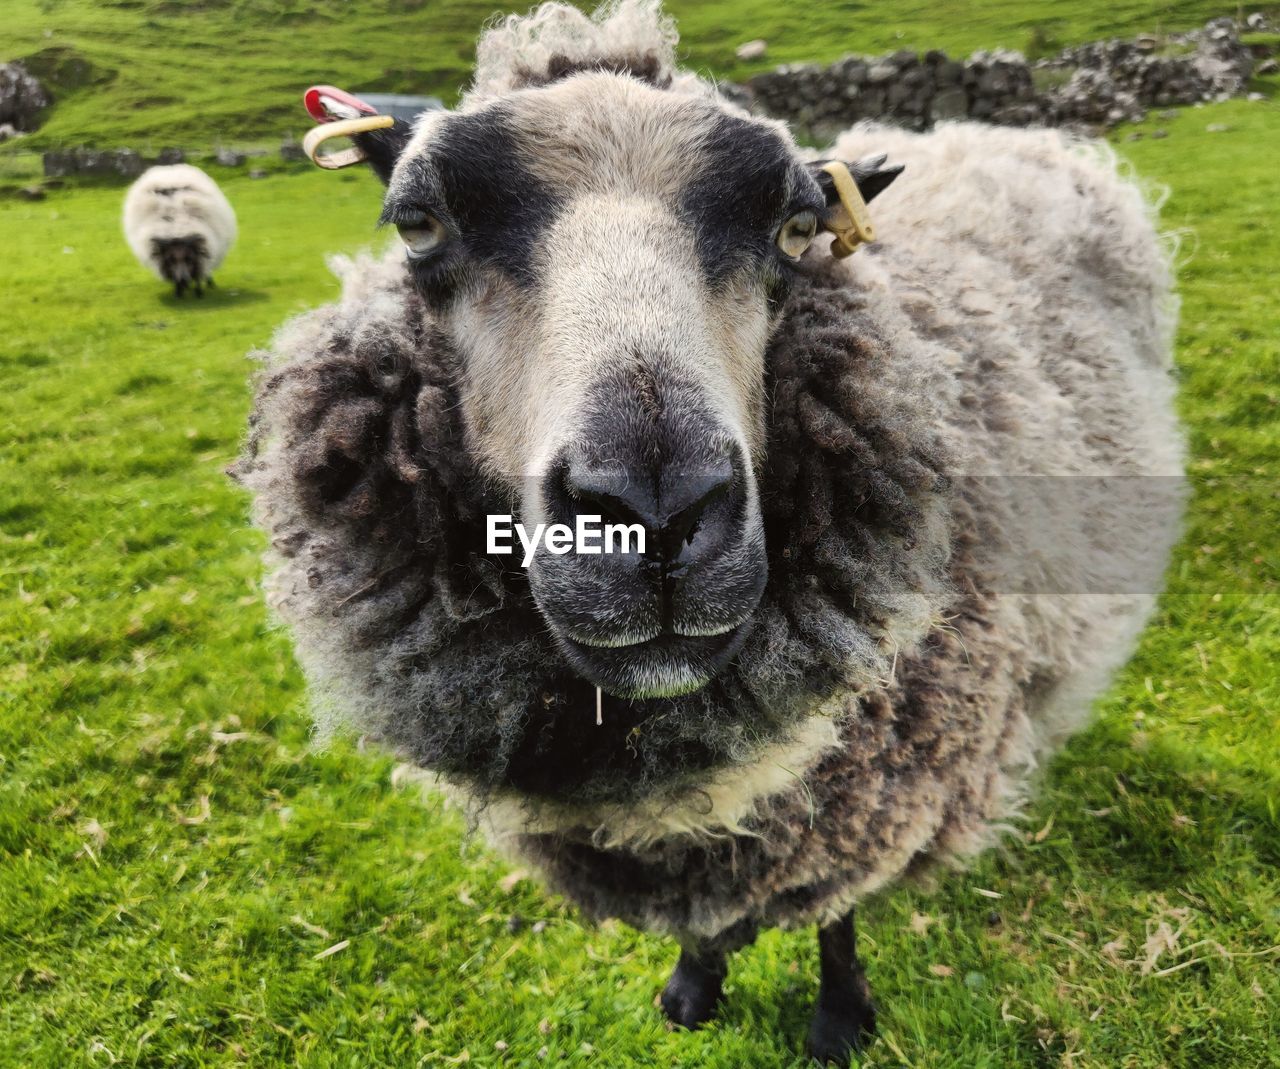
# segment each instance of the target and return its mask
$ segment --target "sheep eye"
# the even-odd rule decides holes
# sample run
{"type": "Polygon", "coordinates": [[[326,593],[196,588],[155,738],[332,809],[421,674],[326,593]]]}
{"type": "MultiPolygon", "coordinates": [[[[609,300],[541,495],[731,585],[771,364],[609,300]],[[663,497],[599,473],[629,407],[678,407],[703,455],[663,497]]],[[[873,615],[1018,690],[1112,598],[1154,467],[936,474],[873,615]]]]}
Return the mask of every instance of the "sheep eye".
{"type": "Polygon", "coordinates": [[[447,236],[446,229],[440,220],[431,215],[423,214],[419,218],[398,224],[397,229],[401,238],[405,245],[410,259],[419,259],[431,254],[443,245],[447,236]]]}
{"type": "Polygon", "coordinates": [[[779,249],[790,258],[797,259],[803,255],[816,236],[818,223],[815,213],[809,210],[804,210],[789,218],[777,232],[776,243],[779,249]]]}

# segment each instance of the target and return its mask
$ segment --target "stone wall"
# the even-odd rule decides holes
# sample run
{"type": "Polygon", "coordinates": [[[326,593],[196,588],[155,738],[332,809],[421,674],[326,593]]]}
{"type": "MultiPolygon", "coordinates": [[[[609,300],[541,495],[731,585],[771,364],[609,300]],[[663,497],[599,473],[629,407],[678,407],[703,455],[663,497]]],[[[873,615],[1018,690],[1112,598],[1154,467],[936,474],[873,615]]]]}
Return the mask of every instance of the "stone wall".
{"type": "Polygon", "coordinates": [[[29,73],[21,63],[14,62],[0,65],[0,127],[6,128],[6,137],[32,131],[38,127],[43,109],[49,105],[50,98],[37,79],[29,73]]]}
{"type": "MultiPolygon", "coordinates": [[[[187,161],[188,153],[177,147],[165,147],[156,152],[149,148],[141,152],[133,149],[100,150],[82,146],[73,148],[44,151],[42,155],[43,172],[47,178],[62,178],[79,176],[132,178],[138,176],[149,166],[178,164],[187,161]]],[[[226,167],[242,167],[251,159],[265,157],[268,153],[263,149],[240,150],[219,146],[209,154],[195,149],[193,156],[198,162],[207,156],[216,164],[226,167]]],[[[296,142],[289,140],[281,145],[280,158],[291,161],[307,159],[296,142]]]]}
{"type": "Polygon", "coordinates": [[[1242,93],[1254,62],[1232,19],[1216,19],[1198,31],[1161,38],[1149,34],[1132,41],[1113,40],[1070,48],[1033,64],[1015,51],[977,52],[961,62],[939,51],[901,51],[877,58],[847,56],[828,66],[808,64],[783,66],[750,79],[739,97],[756,111],[783,119],[814,140],[825,140],[860,119],[874,119],[923,130],[938,120],[966,118],[1013,125],[1046,124],[1096,128],[1141,118],[1147,107],[1188,104],[1242,93]]]}
{"type": "Polygon", "coordinates": [[[44,175],[49,178],[59,178],[79,175],[101,177],[120,177],[131,178],[140,175],[146,166],[139,152],[130,149],[102,150],[79,148],[75,149],[45,152],[42,158],[44,175]]]}

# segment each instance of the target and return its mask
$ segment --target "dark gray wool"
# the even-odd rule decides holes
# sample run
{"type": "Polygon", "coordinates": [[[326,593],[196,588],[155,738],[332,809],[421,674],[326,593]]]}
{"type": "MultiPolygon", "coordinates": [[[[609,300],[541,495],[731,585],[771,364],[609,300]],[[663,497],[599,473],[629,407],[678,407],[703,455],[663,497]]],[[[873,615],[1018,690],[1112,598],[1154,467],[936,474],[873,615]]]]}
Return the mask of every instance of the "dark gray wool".
{"type": "Polygon", "coordinates": [[[571,803],[635,800],[712,767],[739,762],[787,731],[836,689],[861,688],[890,674],[886,645],[907,598],[938,604],[949,550],[946,524],[925,521],[947,508],[946,450],[925,390],[902,383],[921,371],[895,360],[849,283],[827,264],[809,263],[791,293],[768,355],[768,448],[760,481],[770,577],[752,634],[733,665],[702,690],[680,698],[627,701],[608,697],[603,726],[594,726],[595,689],[566,670],[539,618],[522,571],[483,553],[485,513],[513,511],[511,488],[485,478],[474,468],[454,389],[456,357],[397,260],[360,266],[376,276],[379,299],[319,309],[292,325],[284,360],[268,352],[244,455],[232,473],[258,496],[257,517],[279,558],[274,603],[293,628],[311,674],[368,728],[408,760],[454,779],[480,795],[506,789],[571,803]]]}

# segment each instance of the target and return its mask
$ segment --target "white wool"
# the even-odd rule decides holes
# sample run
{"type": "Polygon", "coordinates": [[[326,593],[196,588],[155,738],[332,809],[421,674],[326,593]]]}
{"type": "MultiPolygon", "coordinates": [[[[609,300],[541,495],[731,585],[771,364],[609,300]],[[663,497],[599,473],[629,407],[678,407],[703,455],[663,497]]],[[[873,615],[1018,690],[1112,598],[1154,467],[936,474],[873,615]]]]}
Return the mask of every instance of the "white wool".
{"type": "Polygon", "coordinates": [[[530,74],[545,72],[553,58],[575,63],[654,56],[664,74],[674,74],[674,52],[678,36],[672,18],[663,14],[657,0],[621,0],[603,5],[590,16],[566,3],[546,3],[526,16],[510,16],[497,20],[484,32],[478,44],[475,79],[467,101],[501,95],[528,82],[530,74]]]}
{"type": "Polygon", "coordinates": [[[124,234],[137,261],[163,279],[152,251],[152,242],[198,236],[203,238],[208,255],[206,275],[220,267],[237,236],[236,218],[232,207],[213,179],[199,168],[188,164],[151,167],[134,182],[126,195],[123,213],[124,234]]]}
{"type": "MultiPolygon", "coordinates": [[[[848,713],[842,697],[828,701],[786,739],[755,753],[749,762],[717,769],[697,784],[682,784],[638,803],[605,805],[590,813],[592,842],[601,849],[646,848],[664,839],[685,838],[705,842],[731,835],[755,835],[748,825],[758,802],[789,788],[805,789],[802,774],[842,743],[837,720],[848,713]]],[[[439,790],[461,807],[499,849],[511,850],[507,838],[534,830],[542,832],[567,832],[582,827],[583,809],[504,793],[477,808],[474,797],[439,777],[428,777],[422,781],[429,788],[439,790]]]]}
{"type": "Polygon", "coordinates": [[[1134,182],[1108,146],[1051,130],[1023,130],[959,122],[922,135],[868,123],[842,134],[824,156],[853,160],[881,151],[908,168],[896,191],[872,205],[882,245],[872,256],[849,261],[856,285],[886,284],[917,324],[946,342],[961,381],[979,394],[998,394],[1017,423],[1016,435],[978,423],[966,429],[971,451],[963,474],[989,478],[988,493],[1016,496],[1000,550],[987,548],[1001,576],[997,586],[1019,622],[1016,639],[1034,652],[1033,667],[1063,681],[1028,711],[1034,753],[1041,758],[1088,721],[1091,703],[1130,654],[1152,610],[1185,503],[1185,439],[1176,421],[1171,353],[1178,308],[1170,268],[1173,239],[1151,240],[1163,191],[1134,182]],[[996,371],[980,371],[977,363],[990,348],[1024,354],[996,371]]]}

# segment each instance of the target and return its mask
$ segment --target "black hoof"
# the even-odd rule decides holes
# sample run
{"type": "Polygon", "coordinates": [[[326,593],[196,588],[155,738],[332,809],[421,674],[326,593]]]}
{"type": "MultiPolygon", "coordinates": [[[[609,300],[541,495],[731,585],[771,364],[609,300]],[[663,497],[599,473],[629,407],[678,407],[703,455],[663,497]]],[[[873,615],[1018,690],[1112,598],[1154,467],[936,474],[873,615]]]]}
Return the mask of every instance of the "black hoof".
{"type": "Polygon", "coordinates": [[[694,1030],[713,1017],[722,995],[723,976],[708,970],[682,955],[660,998],[662,1009],[672,1025],[694,1030]]]}
{"type": "Polygon", "coordinates": [[[810,1055],[821,1064],[849,1065],[852,1054],[865,1049],[874,1036],[876,1028],[876,1013],[874,1005],[869,999],[848,999],[831,1003],[819,1002],[809,1031],[808,1048],[810,1055]]]}

